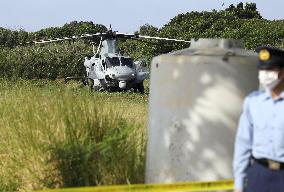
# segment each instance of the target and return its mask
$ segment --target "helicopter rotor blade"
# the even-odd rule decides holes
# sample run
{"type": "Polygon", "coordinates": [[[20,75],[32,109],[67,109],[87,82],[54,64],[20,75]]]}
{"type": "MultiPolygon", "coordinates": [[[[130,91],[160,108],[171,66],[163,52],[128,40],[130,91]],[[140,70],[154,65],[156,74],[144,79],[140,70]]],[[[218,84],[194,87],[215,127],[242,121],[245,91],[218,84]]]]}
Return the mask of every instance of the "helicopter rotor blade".
{"type": "MultiPolygon", "coordinates": [[[[130,34],[126,33],[119,33],[115,31],[110,30],[104,33],[100,33],[88,34],[88,33],[76,36],[65,37],[55,38],[45,39],[37,40],[29,42],[26,42],[26,44],[42,44],[56,42],[72,40],[76,40],[80,39],[89,38],[92,40],[90,41],[95,41],[94,38],[97,37],[101,37],[101,41],[105,39],[115,39],[119,38],[132,39],[150,39],[161,40],[170,41],[181,42],[190,43],[190,41],[179,39],[168,38],[151,36],[147,36],[139,35],[139,33],[130,34]]],[[[22,46],[25,43],[21,43],[22,46]]]]}
{"type": "Polygon", "coordinates": [[[167,38],[159,37],[145,36],[138,35],[140,36],[138,36],[139,38],[150,39],[163,40],[170,41],[181,42],[190,43],[191,41],[184,40],[178,39],[167,38]]]}
{"type": "Polygon", "coordinates": [[[55,42],[63,41],[68,40],[75,40],[79,39],[86,38],[98,37],[106,35],[106,33],[96,33],[94,34],[83,34],[79,36],[64,37],[60,38],[45,39],[34,41],[32,42],[35,44],[41,44],[55,42]]]}
{"type": "Polygon", "coordinates": [[[133,38],[138,36],[134,34],[122,33],[115,33],[116,37],[125,38],[133,38]]]}

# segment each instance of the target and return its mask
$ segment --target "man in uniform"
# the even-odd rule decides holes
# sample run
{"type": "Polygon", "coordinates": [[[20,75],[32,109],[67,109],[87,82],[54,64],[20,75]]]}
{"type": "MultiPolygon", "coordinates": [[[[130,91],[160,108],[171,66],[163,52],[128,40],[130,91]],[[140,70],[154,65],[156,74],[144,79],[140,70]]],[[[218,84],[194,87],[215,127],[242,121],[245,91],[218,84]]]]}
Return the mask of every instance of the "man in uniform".
{"type": "Polygon", "coordinates": [[[240,119],[235,144],[234,160],[233,162],[235,185],[235,192],[284,192],[284,51],[273,47],[264,46],[256,49],[259,55],[259,61],[257,65],[259,72],[258,76],[260,85],[263,89],[252,93],[245,98],[243,109],[240,119]]]}

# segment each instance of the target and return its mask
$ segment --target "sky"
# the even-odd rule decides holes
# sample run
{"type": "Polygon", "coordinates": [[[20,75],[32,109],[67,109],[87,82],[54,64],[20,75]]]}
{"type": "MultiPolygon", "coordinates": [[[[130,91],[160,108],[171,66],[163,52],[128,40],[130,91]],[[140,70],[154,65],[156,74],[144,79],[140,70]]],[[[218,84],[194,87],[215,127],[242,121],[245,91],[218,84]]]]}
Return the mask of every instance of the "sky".
{"type": "MultiPolygon", "coordinates": [[[[138,30],[144,24],[149,24],[159,28],[169,22],[171,18],[179,14],[194,11],[210,11],[214,9],[218,10],[227,8],[231,4],[237,5],[241,0],[238,1],[234,0],[0,0],[0,27],[16,30],[21,28],[27,31],[36,31],[48,27],[56,27],[61,26],[72,21],[92,21],[97,24],[102,24],[106,26],[112,25],[113,30],[121,32],[131,33],[138,30]]],[[[264,18],[271,20],[278,19],[284,19],[284,13],[283,9],[284,5],[284,0],[272,0],[268,1],[260,0],[252,0],[248,1],[241,1],[245,4],[247,2],[252,2],[256,3],[258,10],[264,18]]]]}

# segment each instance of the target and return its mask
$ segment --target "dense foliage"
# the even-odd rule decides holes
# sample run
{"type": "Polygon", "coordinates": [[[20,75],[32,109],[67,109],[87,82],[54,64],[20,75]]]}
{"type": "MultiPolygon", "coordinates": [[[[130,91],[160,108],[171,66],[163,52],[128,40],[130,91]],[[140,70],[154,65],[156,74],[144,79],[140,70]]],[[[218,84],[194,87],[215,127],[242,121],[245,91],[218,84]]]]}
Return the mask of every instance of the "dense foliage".
{"type": "Polygon", "coordinates": [[[108,29],[104,26],[99,24],[95,24],[92,22],[80,22],[74,21],[65,25],[61,27],[52,27],[40,30],[40,31],[35,32],[31,32],[29,33],[23,30],[15,31],[10,30],[2,28],[0,28],[0,47],[4,47],[13,48],[20,44],[25,44],[30,41],[35,40],[53,38],[66,37],[70,37],[76,35],[80,35],[86,33],[93,33],[104,32],[108,29]]]}
{"type": "MultiPolygon", "coordinates": [[[[183,39],[189,40],[193,38],[195,39],[202,38],[224,38],[243,39],[247,49],[253,49],[257,46],[267,44],[279,46],[279,43],[283,41],[284,35],[284,20],[272,21],[264,19],[257,10],[256,4],[252,3],[247,3],[244,5],[240,2],[237,6],[231,5],[226,9],[219,11],[213,10],[209,12],[208,11],[198,12],[194,11],[183,14],[180,14],[171,19],[169,23],[165,24],[162,28],[158,29],[150,25],[145,25],[140,28],[140,34],[155,35],[165,37],[183,39]]],[[[130,41],[124,46],[129,54],[133,55],[137,59],[144,56],[148,59],[160,54],[187,47],[187,44],[175,43],[171,43],[152,41],[149,43],[143,43],[130,41]]]]}
{"type": "Polygon", "coordinates": [[[0,76],[3,78],[8,78],[10,79],[15,78],[35,79],[39,78],[50,79],[62,78],[76,74],[80,75],[84,74],[84,66],[81,64],[84,62],[84,58],[85,54],[91,52],[91,46],[82,42],[83,41],[78,41],[71,44],[67,42],[58,44],[51,44],[42,46],[19,47],[12,49],[0,49],[0,76]]]}
{"type": "Polygon", "coordinates": [[[175,17],[161,29],[161,33],[164,36],[177,36],[184,39],[195,38],[226,38],[243,39],[245,43],[246,48],[253,49],[257,46],[267,44],[275,45],[284,38],[284,20],[274,21],[270,21],[262,18],[256,8],[256,5],[252,3],[244,5],[241,3],[235,7],[232,5],[227,9],[219,11],[214,10],[211,12],[193,12],[179,15],[175,17]]]}
{"type": "MultiPolygon", "coordinates": [[[[16,31],[0,28],[0,65],[0,75],[4,77],[43,78],[48,78],[52,79],[68,75],[80,76],[84,73],[82,68],[83,60],[83,55],[91,53],[91,47],[87,41],[76,43],[71,42],[62,44],[60,43],[53,44],[46,47],[35,47],[25,48],[17,46],[21,43],[35,39],[70,36],[86,33],[106,32],[107,28],[103,25],[95,24],[92,22],[78,22],[74,21],[61,27],[53,27],[41,30],[37,32],[29,33],[22,30],[16,31]]],[[[231,5],[226,9],[218,11],[217,10],[198,12],[195,11],[177,15],[161,28],[157,28],[149,24],[142,25],[138,31],[142,35],[156,36],[189,40],[192,38],[226,38],[243,39],[247,49],[253,49],[257,46],[262,45],[270,45],[283,46],[284,30],[284,20],[276,20],[272,21],[264,19],[258,11],[255,3],[240,3],[236,5],[231,5]]],[[[153,56],[188,47],[188,44],[182,43],[172,43],[154,40],[128,40],[120,42],[121,51],[131,56],[135,59],[144,59],[149,62],[153,56]]]]}

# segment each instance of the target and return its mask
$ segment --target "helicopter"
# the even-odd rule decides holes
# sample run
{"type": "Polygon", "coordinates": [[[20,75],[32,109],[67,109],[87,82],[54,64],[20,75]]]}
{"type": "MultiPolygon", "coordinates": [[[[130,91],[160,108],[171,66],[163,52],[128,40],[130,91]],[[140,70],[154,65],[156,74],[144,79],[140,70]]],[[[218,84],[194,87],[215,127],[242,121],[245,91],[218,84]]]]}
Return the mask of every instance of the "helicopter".
{"type": "Polygon", "coordinates": [[[120,39],[153,39],[160,40],[181,42],[190,43],[190,41],[183,40],[158,37],[146,36],[139,35],[139,33],[130,34],[124,33],[120,33],[112,30],[111,25],[109,29],[106,33],[85,34],[78,36],[67,37],[44,40],[34,41],[35,44],[41,44],[61,41],[81,39],[87,38],[94,42],[95,42],[95,38],[100,38],[99,46],[96,51],[93,43],[93,52],[91,55],[87,55],[84,59],[85,75],[84,77],[66,77],[66,80],[79,79],[84,83],[82,84],[89,86],[90,89],[97,91],[123,91],[132,90],[136,92],[144,93],[144,87],[143,83],[149,74],[149,71],[144,71],[136,64],[140,62],[134,62],[130,56],[122,55],[119,50],[117,40],[120,39]]]}

